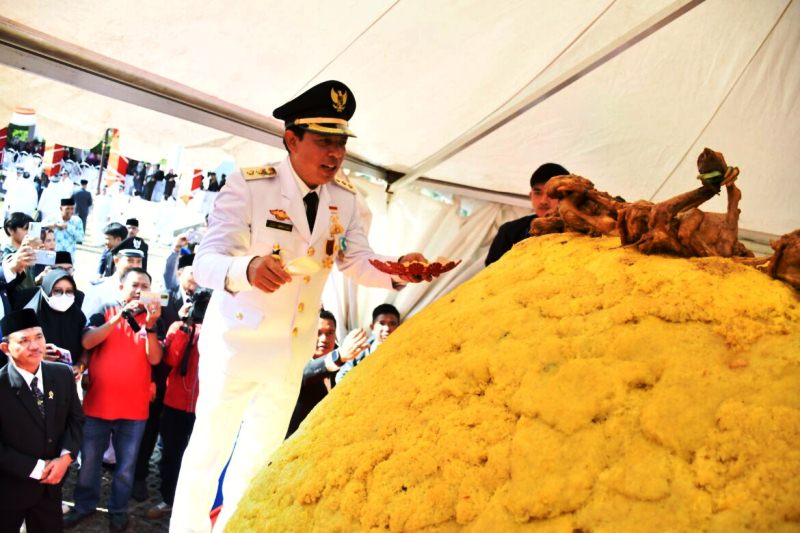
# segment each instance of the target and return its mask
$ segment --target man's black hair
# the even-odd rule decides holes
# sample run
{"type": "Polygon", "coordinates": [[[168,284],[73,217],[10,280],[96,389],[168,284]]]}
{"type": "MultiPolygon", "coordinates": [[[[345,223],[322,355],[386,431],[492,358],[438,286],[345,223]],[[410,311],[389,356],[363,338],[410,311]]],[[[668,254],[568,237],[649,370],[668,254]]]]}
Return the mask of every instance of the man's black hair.
{"type": "Polygon", "coordinates": [[[375,307],[372,313],[372,322],[374,323],[378,316],[382,314],[392,314],[396,316],[399,323],[400,319],[400,314],[396,307],[390,304],[385,303],[379,305],[375,307]]]}
{"type": "Polygon", "coordinates": [[[4,222],[4,230],[6,235],[10,236],[10,230],[13,230],[21,228],[26,228],[33,220],[33,218],[22,212],[12,212],[4,222]]]}
{"type": "Polygon", "coordinates": [[[320,310],[319,318],[322,319],[332,321],[335,327],[337,323],[335,317],[330,311],[323,309],[320,310]]]}
{"type": "MultiPolygon", "coordinates": [[[[291,131],[297,136],[299,140],[303,140],[304,135],[306,130],[303,128],[295,126],[290,126],[286,128],[286,131],[291,131]]],[[[283,144],[287,151],[289,151],[288,146],[284,138],[283,144]]]]}
{"type": "Polygon", "coordinates": [[[103,230],[103,235],[109,235],[113,237],[117,237],[124,240],[128,237],[128,230],[125,226],[120,223],[116,222],[112,222],[107,225],[103,230]]]}
{"type": "Polygon", "coordinates": [[[540,185],[546,183],[551,178],[555,176],[568,175],[569,171],[561,165],[554,163],[545,163],[536,169],[533,173],[530,179],[530,186],[532,190],[535,185],[540,185]]]}
{"type": "Polygon", "coordinates": [[[152,284],[152,277],[147,271],[142,268],[138,267],[132,267],[125,270],[122,274],[120,278],[120,284],[123,284],[128,277],[133,273],[146,275],[152,284]]]}

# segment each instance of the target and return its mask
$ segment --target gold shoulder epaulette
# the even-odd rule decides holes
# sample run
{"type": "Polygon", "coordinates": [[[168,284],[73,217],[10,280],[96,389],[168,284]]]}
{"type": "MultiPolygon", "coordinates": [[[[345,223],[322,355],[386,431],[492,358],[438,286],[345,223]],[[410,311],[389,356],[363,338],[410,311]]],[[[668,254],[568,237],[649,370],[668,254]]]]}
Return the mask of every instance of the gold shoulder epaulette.
{"type": "Polygon", "coordinates": [[[358,193],[355,187],[344,174],[338,172],[334,179],[334,181],[337,185],[354,194],[358,193]]]}
{"type": "Polygon", "coordinates": [[[245,167],[241,168],[242,175],[246,181],[275,177],[277,173],[276,169],[272,166],[262,166],[260,167],[245,167]]]}

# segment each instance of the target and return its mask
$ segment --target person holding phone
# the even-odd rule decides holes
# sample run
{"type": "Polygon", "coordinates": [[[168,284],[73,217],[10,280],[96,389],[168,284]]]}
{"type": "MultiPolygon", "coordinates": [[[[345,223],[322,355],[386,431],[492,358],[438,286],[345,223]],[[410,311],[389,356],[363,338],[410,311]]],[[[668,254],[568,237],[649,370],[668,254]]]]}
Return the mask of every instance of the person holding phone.
{"type": "Polygon", "coordinates": [[[10,284],[8,294],[11,299],[14,291],[35,286],[35,277],[32,272],[36,261],[35,249],[38,244],[38,239],[34,239],[28,234],[33,219],[28,215],[21,212],[14,212],[4,221],[4,231],[11,241],[3,247],[2,252],[3,271],[6,281],[10,284]]]}
{"type": "Polygon", "coordinates": [[[82,463],[74,493],[75,505],[64,517],[64,529],[72,528],[96,511],[100,498],[102,457],[111,436],[116,456],[116,464],[108,505],[110,528],[115,531],[123,531],[128,525],[128,504],[133,486],[136,459],[148,416],[151,393],[151,366],[160,363],[162,356],[162,345],[158,338],[156,326],[161,314],[161,307],[158,302],[145,304],[140,299],[142,292],[150,291],[151,277],[142,268],[131,268],[122,274],[120,281],[121,301],[106,306],[91,317],[82,337],[82,346],[91,352],[88,365],[89,383],[84,399],[86,421],[81,449],[82,463]]]}

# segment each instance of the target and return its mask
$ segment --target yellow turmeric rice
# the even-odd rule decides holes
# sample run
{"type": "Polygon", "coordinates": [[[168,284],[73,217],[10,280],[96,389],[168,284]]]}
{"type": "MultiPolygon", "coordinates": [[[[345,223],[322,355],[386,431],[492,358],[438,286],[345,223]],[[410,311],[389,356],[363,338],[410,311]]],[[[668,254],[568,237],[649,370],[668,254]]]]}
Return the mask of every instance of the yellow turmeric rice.
{"type": "Polygon", "coordinates": [[[524,240],[495,264],[404,323],[379,350],[355,369],[313,412],[256,477],[230,525],[228,531],[508,531],[521,530],[571,532],[800,530],[800,299],[793,289],[753,269],[722,258],[687,259],[649,256],[619,246],[619,239],[559,234],[524,240]]]}

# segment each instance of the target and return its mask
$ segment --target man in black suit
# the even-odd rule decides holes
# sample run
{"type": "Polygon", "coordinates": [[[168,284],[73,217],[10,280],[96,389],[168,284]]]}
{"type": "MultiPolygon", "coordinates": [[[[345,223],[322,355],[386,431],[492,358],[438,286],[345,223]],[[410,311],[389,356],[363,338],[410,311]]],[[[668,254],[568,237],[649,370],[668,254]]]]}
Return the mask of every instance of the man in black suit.
{"type": "Polygon", "coordinates": [[[534,218],[544,216],[551,208],[556,206],[557,202],[547,196],[544,192],[544,186],[549,179],[555,176],[570,174],[565,167],[555,163],[545,163],[536,169],[530,179],[531,191],[529,195],[534,214],[510,221],[500,226],[497,234],[492,242],[485,261],[485,267],[499,259],[516,243],[529,237],[530,224],[534,218]]]}
{"type": "Polygon", "coordinates": [[[61,483],[69,465],[77,455],[81,445],[84,416],[78,397],[72,371],[68,365],[43,361],[46,342],[35,312],[29,308],[5,315],[0,323],[3,337],[0,347],[9,357],[9,362],[0,371],[0,476],[0,532],[18,532],[24,520],[29,533],[62,531],[61,483]]]}

